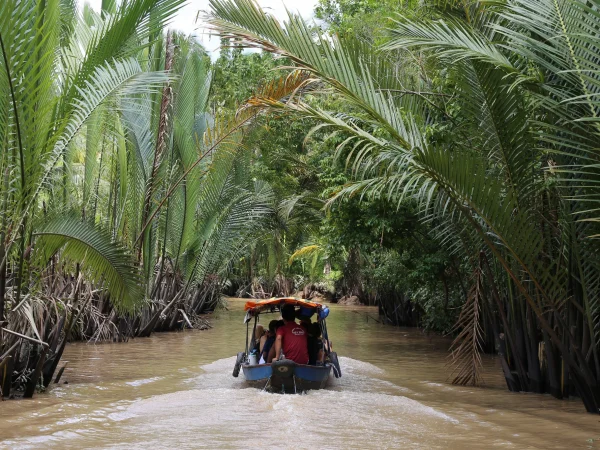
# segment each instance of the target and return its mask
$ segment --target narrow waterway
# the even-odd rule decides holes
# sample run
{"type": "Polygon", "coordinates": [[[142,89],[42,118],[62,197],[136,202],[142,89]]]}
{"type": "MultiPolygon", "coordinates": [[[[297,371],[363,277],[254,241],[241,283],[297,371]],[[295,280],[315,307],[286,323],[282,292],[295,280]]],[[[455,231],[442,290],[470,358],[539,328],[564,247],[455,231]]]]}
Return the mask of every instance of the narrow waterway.
{"type": "Polygon", "coordinates": [[[448,385],[447,339],[426,336],[418,330],[381,326],[366,315],[376,316],[375,308],[333,307],[328,322],[330,336],[341,359],[343,378],[332,381],[328,389],[303,395],[285,395],[266,393],[245,386],[242,374],[237,380],[231,376],[236,352],[243,350],[245,334],[241,301],[231,300],[228,311],[219,312],[212,321],[215,328],[201,332],[164,333],[122,344],[89,345],[81,343],[68,346],[63,360],[70,362],[64,376],[69,384],[53,385],[49,393],[37,395],[33,400],[0,402],[0,448],[113,448],[136,449],[161,448],[328,448],[333,449],[364,448],[442,448],[446,449],[485,448],[600,448],[600,416],[587,414],[579,401],[558,401],[549,396],[508,393],[495,360],[486,357],[486,388],[465,388],[448,385]]]}

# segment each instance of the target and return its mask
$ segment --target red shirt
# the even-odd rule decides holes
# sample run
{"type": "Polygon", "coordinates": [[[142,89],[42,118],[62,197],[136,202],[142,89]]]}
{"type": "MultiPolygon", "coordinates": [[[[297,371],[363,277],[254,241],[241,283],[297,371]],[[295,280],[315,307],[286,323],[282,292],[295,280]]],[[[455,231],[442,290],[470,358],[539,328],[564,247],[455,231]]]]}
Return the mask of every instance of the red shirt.
{"type": "Polygon", "coordinates": [[[288,322],[283,326],[279,327],[276,332],[277,336],[282,336],[282,348],[286,359],[292,360],[298,364],[308,364],[309,358],[307,344],[307,334],[305,328],[295,322],[288,322]]]}

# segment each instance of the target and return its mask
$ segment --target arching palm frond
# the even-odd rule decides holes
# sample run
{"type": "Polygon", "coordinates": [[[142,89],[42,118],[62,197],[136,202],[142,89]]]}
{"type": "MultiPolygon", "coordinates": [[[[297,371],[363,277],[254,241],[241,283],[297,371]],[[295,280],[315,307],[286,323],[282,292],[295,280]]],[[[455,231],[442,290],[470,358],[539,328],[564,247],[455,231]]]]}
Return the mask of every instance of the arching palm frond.
{"type": "Polygon", "coordinates": [[[41,258],[47,260],[59,252],[61,257],[74,263],[81,263],[82,270],[86,272],[90,280],[99,284],[105,284],[110,293],[113,305],[121,312],[132,312],[143,298],[143,292],[140,287],[140,277],[133,260],[124,249],[114,243],[109,235],[89,223],[72,216],[63,216],[50,221],[37,233],[36,254],[41,258]]]}
{"type": "Polygon", "coordinates": [[[263,183],[256,184],[245,174],[236,174],[237,170],[245,168],[248,164],[240,163],[240,159],[247,150],[239,147],[235,150],[230,152],[219,151],[212,161],[200,194],[200,206],[196,237],[188,249],[188,259],[191,263],[188,267],[188,276],[201,282],[206,276],[219,273],[226,269],[230,260],[249,244],[248,238],[255,233],[265,217],[273,213],[273,194],[269,186],[263,183]]]}
{"type": "Polygon", "coordinates": [[[97,68],[92,79],[80,93],[81,98],[75,102],[73,112],[64,126],[54,139],[53,149],[38,163],[40,167],[40,175],[36,177],[36,183],[33,190],[34,194],[29,202],[28,209],[32,206],[40,191],[45,188],[53,169],[73,139],[95,110],[108,99],[113,96],[126,97],[130,95],[150,92],[165,81],[166,75],[162,73],[143,72],[137,61],[133,59],[116,61],[112,64],[97,68]]]}
{"type": "Polygon", "coordinates": [[[239,45],[256,47],[285,56],[294,62],[298,67],[307,70],[326,82],[343,95],[347,100],[373,117],[402,145],[408,146],[403,137],[392,124],[398,120],[397,109],[391,107],[389,96],[385,91],[392,89],[402,90],[402,86],[392,65],[384,58],[379,58],[361,42],[354,40],[340,41],[336,38],[330,39],[317,30],[307,25],[302,18],[290,13],[284,26],[263,10],[252,0],[241,0],[233,1],[211,0],[212,13],[208,18],[209,23],[225,37],[231,37],[239,40],[239,45]]]}
{"type": "Polygon", "coordinates": [[[129,58],[137,55],[140,50],[152,43],[148,38],[163,29],[165,24],[169,21],[184,2],[183,0],[133,0],[121,4],[115,14],[108,16],[107,21],[101,21],[92,33],[86,49],[83,53],[83,57],[76,66],[72,67],[73,77],[67,81],[62,99],[62,108],[67,112],[72,101],[78,97],[78,92],[93,78],[98,66],[104,65],[108,61],[114,58],[129,58]]]}
{"type": "Polygon", "coordinates": [[[310,244],[297,249],[289,258],[287,263],[291,265],[295,260],[302,258],[306,258],[315,257],[319,255],[323,252],[323,248],[317,244],[310,244]]]}

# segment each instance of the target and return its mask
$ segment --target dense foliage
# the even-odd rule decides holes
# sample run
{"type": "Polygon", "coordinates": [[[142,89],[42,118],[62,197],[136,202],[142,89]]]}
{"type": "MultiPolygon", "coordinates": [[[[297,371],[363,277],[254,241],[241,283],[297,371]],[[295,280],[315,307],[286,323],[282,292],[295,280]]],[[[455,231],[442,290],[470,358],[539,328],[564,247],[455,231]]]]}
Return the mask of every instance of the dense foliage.
{"type": "MultiPolygon", "coordinates": [[[[249,0],[212,0],[211,24],[224,37],[280,55],[293,62],[291,73],[307,74],[303,88],[290,98],[279,100],[257,95],[248,104],[268,107],[275,114],[285,113],[317,123],[312,133],[330,131],[326,138],[343,137],[334,152],[347,163],[353,179],[328,199],[329,204],[358,198],[414,207],[420,221],[444,250],[469,272],[453,351],[457,384],[477,383],[480,378],[480,352],[484,346],[497,346],[509,389],[550,393],[559,398],[577,393],[590,413],[600,411],[598,324],[600,316],[597,211],[597,147],[600,80],[598,68],[598,4],[575,1],[515,0],[503,3],[437,3],[412,14],[397,15],[383,43],[346,32],[329,35],[291,14],[284,28],[249,0]],[[342,108],[329,109],[327,102],[315,103],[314,97],[336,96],[345,102],[342,108]]],[[[358,260],[357,252],[349,251],[351,261],[358,260]]]]}
{"type": "Polygon", "coordinates": [[[481,351],[497,351],[510,390],[548,392],[559,398],[578,394],[589,412],[600,411],[600,265],[598,259],[598,126],[600,82],[598,32],[599,3],[576,0],[512,0],[503,3],[411,2],[359,0],[320,0],[311,23],[293,14],[281,25],[252,0],[212,0],[208,24],[222,36],[221,55],[212,63],[197,41],[163,28],[183,2],[179,0],[103,0],[100,13],[86,6],[79,11],[72,0],[7,0],[0,5],[0,175],[0,369],[2,394],[18,387],[29,397],[37,387],[48,386],[68,339],[117,340],[203,323],[200,314],[215,305],[222,291],[241,296],[288,295],[298,291],[377,305],[387,323],[420,326],[456,336],[451,355],[455,384],[478,384],[481,380],[481,351]]]}
{"type": "MultiPolygon", "coordinates": [[[[105,0],[99,13],[87,6],[80,11],[70,0],[13,0],[0,4],[0,87],[2,102],[0,125],[1,154],[0,297],[0,367],[0,388],[5,396],[16,387],[27,397],[50,382],[68,339],[125,340],[133,336],[148,336],[152,331],[207,326],[199,314],[213,307],[219,299],[229,262],[240,253],[263,219],[273,213],[273,193],[268,184],[251,179],[249,151],[243,144],[244,129],[251,125],[256,114],[210,113],[208,97],[213,76],[205,50],[192,39],[163,29],[184,2],[180,0],[133,0],[122,3],[105,0]]],[[[285,87],[279,92],[271,91],[269,95],[286,95],[285,87]]]]}
{"type": "MultiPolygon", "coordinates": [[[[419,325],[441,332],[451,332],[464,296],[460,291],[462,273],[459,269],[460,263],[437,245],[430,236],[430,226],[419,221],[415,204],[398,205],[384,198],[366,200],[358,197],[326,205],[327,200],[353,178],[351,172],[336,154],[336,147],[349,136],[341,134],[324,139],[328,134],[317,131],[306,139],[316,121],[284,113],[262,116],[245,141],[252,150],[252,176],[269,183],[277,200],[277,217],[270,221],[263,236],[257,236],[250,253],[243,256],[232,268],[230,294],[241,296],[289,295],[300,290],[319,291],[335,300],[344,296],[357,296],[362,302],[380,306],[382,312],[391,323],[402,325],[419,325]]],[[[217,108],[228,109],[251,97],[259,86],[282,76],[282,71],[275,69],[289,63],[266,53],[244,53],[239,47],[231,49],[227,46],[215,63],[211,96],[217,108]]],[[[347,103],[334,95],[323,97],[311,95],[311,103],[333,109],[349,107],[347,103]]]]}

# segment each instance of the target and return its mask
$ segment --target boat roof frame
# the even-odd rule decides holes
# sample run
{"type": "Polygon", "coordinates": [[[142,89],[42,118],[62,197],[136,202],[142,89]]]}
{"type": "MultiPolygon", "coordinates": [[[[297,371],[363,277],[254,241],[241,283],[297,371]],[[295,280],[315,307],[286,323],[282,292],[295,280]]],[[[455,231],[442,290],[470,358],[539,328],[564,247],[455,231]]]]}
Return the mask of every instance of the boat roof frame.
{"type": "Polygon", "coordinates": [[[298,299],[294,297],[276,297],[263,300],[251,300],[246,303],[244,308],[246,312],[244,323],[248,323],[252,317],[256,317],[263,313],[272,313],[279,312],[283,304],[290,304],[310,309],[314,309],[317,313],[325,306],[320,303],[302,299],[298,299]]]}

